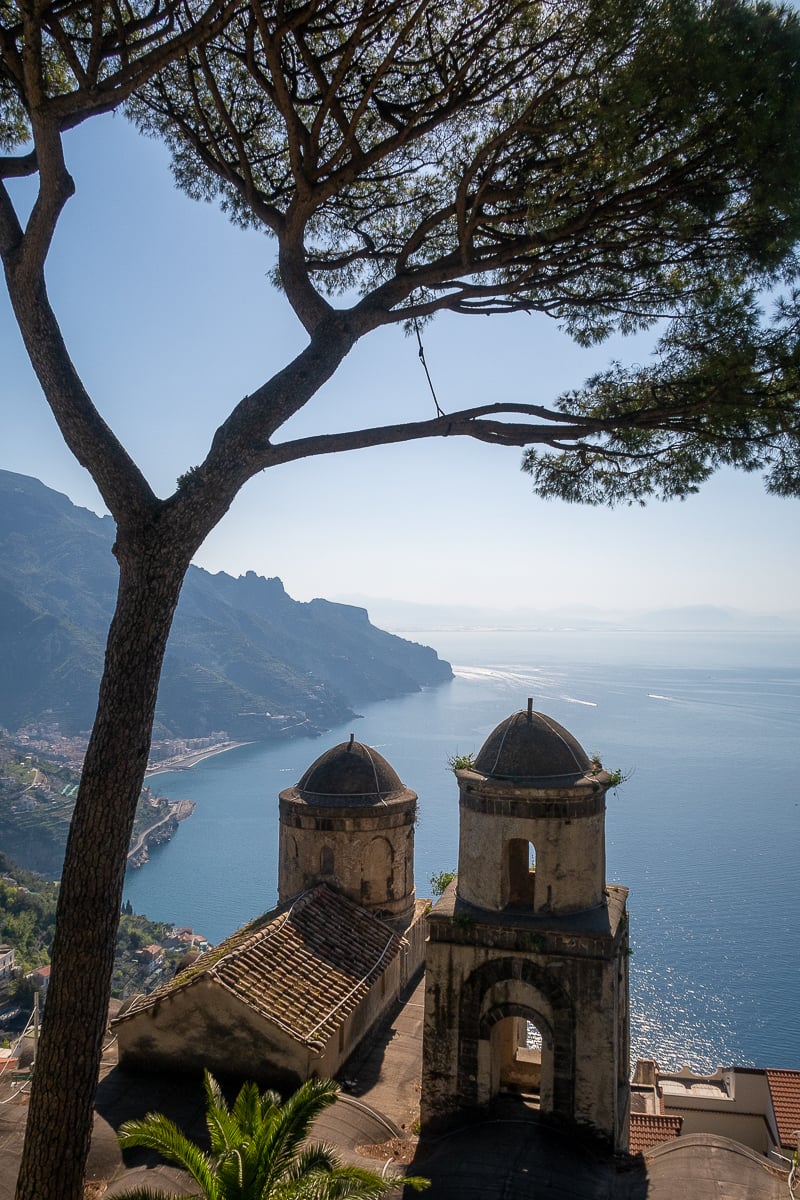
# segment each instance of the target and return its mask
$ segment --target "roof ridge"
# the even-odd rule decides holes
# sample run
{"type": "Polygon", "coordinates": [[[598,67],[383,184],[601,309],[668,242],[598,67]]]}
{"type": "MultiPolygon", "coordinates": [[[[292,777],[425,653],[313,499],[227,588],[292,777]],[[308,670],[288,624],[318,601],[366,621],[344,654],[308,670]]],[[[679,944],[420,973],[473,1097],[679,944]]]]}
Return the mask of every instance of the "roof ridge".
{"type": "MultiPolygon", "coordinates": [[[[236,932],[219,944],[221,948],[228,945],[228,949],[217,958],[210,968],[216,976],[217,968],[225,962],[233,953],[244,954],[254,945],[258,945],[281,930],[296,909],[302,911],[309,899],[320,885],[302,893],[289,903],[285,911],[281,912],[280,907],[270,910],[256,921],[264,921],[259,927],[254,929],[251,935],[240,942],[235,940],[237,936],[236,932]],[[277,923],[282,915],[283,920],[277,923]],[[268,920],[263,920],[267,917],[272,917],[268,920]]],[[[249,928],[245,926],[242,931],[249,928]]]]}
{"type": "Polygon", "coordinates": [[[172,978],[151,992],[135,997],[121,1017],[140,1011],[152,1006],[165,997],[183,990],[204,976],[211,975],[217,978],[216,967],[236,950],[240,950],[258,939],[258,935],[282,914],[273,909],[252,919],[230,934],[216,945],[201,953],[199,957],[185,967],[172,978]]]}
{"type": "Polygon", "coordinates": [[[147,996],[140,997],[115,1021],[151,1009],[165,999],[182,992],[202,979],[212,982],[305,1045],[324,1044],[400,951],[403,939],[383,920],[328,884],[319,883],[284,906],[271,910],[201,956],[174,979],[147,996]]]}

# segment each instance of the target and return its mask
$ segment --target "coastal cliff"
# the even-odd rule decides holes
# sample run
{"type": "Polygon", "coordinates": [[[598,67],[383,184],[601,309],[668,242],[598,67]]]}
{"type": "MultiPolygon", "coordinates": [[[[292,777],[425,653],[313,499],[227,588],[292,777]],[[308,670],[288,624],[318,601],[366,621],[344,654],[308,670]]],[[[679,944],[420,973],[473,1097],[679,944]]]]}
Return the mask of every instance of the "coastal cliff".
{"type": "MultiPolygon", "coordinates": [[[[239,741],[283,739],[318,733],[353,716],[354,706],[411,693],[452,679],[451,667],[431,649],[394,636],[371,625],[366,610],[321,599],[300,603],[288,596],[279,578],[262,578],[251,572],[238,578],[193,567],[187,573],[166,654],[154,729],[154,739],[220,737],[239,741]]],[[[117,567],[112,552],[116,528],[110,517],[100,518],[32,478],[0,470],[0,725],[14,731],[39,722],[73,735],[92,726],[105,641],[116,595],[117,567]]]]}
{"type": "Polygon", "coordinates": [[[149,850],[170,841],[177,830],[179,822],[191,816],[195,808],[194,802],[189,800],[170,802],[170,811],[139,834],[128,853],[127,860],[129,868],[139,868],[149,861],[149,850]]]}

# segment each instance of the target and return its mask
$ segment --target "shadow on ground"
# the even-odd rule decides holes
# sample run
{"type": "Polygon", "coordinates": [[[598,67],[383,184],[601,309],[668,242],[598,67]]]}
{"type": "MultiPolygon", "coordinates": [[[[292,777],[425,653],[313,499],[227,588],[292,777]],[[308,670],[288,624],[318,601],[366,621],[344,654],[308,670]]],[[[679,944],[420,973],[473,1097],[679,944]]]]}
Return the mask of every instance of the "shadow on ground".
{"type": "Polygon", "coordinates": [[[420,1139],[416,1157],[407,1170],[431,1179],[430,1197],[436,1200],[484,1200],[494,1196],[506,1200],[644,1200],[649,1196],[647,1174],[641,1160],[617,1160],[601,1152],[595,1143],[541,1121],[520,1097],[500,1096],[483,1119],[437,1137],[420,1139]]]}

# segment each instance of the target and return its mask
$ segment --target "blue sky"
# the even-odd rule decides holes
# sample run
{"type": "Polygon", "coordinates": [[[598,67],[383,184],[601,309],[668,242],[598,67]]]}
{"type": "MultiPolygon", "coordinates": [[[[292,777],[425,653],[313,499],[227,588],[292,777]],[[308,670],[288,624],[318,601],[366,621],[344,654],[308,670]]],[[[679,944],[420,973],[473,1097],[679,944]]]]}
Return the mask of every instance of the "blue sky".
{"type": "MultiPolygon", "coordinates": [[[[251,481],[195,560],[207,569],[278,575],[296,599],[317,597],[385,601],[483,607],[499,612],[583,606],[617,610],[708,604],[775,613],[799,609],[798,502],[768,497],[757,477],[725,472],[687,502],[608,511],[540,501],[519,469],[520,452],[456,439],[353,453],[279,468],[251,481]]],[[[121,116],[98,119],[67,136],[68,161],[78,188],[62,219],[47,271],[51,296],[71,353],[97,405],[160,494],[169,494],[178,475],[203,458],[214,429],[234,402],[258,385],[303,345],[304,333],[285,302],[268,284],[274,248],[264,235],[236,230],[214,206],[190,201],[173,187],[165,151],[158,143],[140,138],[121,116]]],[[[440,318],[424,334],[428,362],[443,409],[505,399],[546,403],[615,356],[634,361],[647,357],[646,338],[580,351],[546,318],[440,318]]],[[[432,403],[413,341],[396,328],[369,336],[290,428],[300,434],[432,415],[432,403]]],[[[36,476],[82,505],[104,511],[94,485],[66,450],[29,368],[4,293],[0,297],[0,352],[3,416],[0,467],[36,476]]]]}

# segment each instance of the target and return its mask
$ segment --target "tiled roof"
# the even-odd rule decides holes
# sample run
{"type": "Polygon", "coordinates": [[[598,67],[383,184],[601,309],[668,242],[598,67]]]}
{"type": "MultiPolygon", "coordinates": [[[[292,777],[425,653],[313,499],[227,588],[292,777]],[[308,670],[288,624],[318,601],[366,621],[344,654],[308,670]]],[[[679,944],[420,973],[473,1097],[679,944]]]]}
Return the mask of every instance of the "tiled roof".
{"type": "Polygon", "coordinates": [[[767,1069],[766,1073],[781,1144],[785,1146],[796,1144],[797,1132],[800,1128],[800,1071],[767,1069]]]}
{"type": "Polygon", "coordinates": [[[632,1113],[630,1117],[630,1155],[637,1155],[655,1146],[673,1139],[679,1136],[683,1121],[682,1116],[673,1116],[632,1113]]]}
{"type": "Polygon", "coordinates": [[[322,883],[290,904],[260,917],[199,958],[167,984],[132,1003],[121,1020],[154,1005],[161,999],[193,984],[203,977],[214,979],[260,1015],[274,1022],[298,1041],[317,1047],[325,1044],[399,952],[401,941],[381,920],[322,883]]]}

